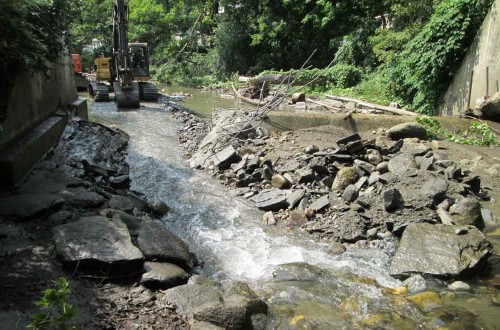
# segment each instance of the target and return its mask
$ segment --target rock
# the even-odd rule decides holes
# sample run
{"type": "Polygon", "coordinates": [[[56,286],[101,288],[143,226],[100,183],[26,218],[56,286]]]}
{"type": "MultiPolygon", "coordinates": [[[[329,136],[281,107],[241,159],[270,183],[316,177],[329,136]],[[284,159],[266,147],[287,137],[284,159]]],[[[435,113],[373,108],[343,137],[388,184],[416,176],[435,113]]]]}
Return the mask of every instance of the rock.
{"type": "Polygon", "coordinates": [[[276,266],[272,272],[273,279],[275,282],[294,281],[315,281],[321,278],[323,271],[319,268],[304,262],[296,262],[292,263],[282,264],[276,266]]]}
{"type": "Polygon", "coordinates": [[[404,152],[390,159],[388,163],[388,168],[391,173],[397,176],[406,176],[412,169],[417,169],[417,165],[413,154],[408,152],[404,152]]]}
{"type": "Polygon", "coordinates": [[[98,268],[120,273],[137,271],[143,268],[143,256],[140,250],[133,245],[126,225],[121,221],[117,219],[110,219],[99,216],[93,216],[91,217],[82,217],[76,222],[53,227],[53,233],[57,255],[65,263],[69,263],[73,265],[78,265],[78,270],[87,270],[94,271],[98,268]]]}
{"type": "Polygon", "coordinates": [[[365,176],[363,176],[358,179],[358,180],[355,184],[355,185],[358,190],[358,192],[367,184],[368,180],[369,179],[365,176]]]}
{"type": "Polygon", "coordinates": [[[224,328],[217,326],[208,322],[200,321],[195,321],[191,323],[190,329],[193,330],[224,330],[224,328]]]}
{"type": "Polygon", "coordinates": [[[425,127],[417,123],[413,122],[404,123],[391,127],[387,132],[387,134],[391,139],[396,140],[408,138],[417,138],[423,140],[427,140],[427,133],[425,127]]]}
{"type": "Polygon", "coordinates": [[[462,235],[456,235],[455,230],[461,227],[437,224],[435,225],[424,223],[410,223],[404,232],[400,242],[400,245],[392,261],[390,272],[393,275],[406,275],[415,273],[419,273],[447,277],[466,275],[478,270],[484,266],[492,252],[492,245],[478,229],[471,226],[469,231],[462,235]]]}
{"type": "Polygon", "coordinates": [[[343,190],[348,186],[355,183],[358,175],[355,168],[353,167],[344,167],[337,172],[336,176],[332,185],[332,190],[343,190]]]}
{"type": "Polygon", "coordinates": [[[403,283],[408,289],[410,293],[417,293],[423,291],[427,289],[427,282],[423,276],[419,275],[413,275],[404,281],[403,283]]]}
{"type": "Polygon", "coordinates": [[[497,223],[496,222],[493,217],[492,213],[489,209],[485,209],[481,208],[481,215],[483,219],[485,226],[496,226],[497,223]]]}
{"type": "Polygon", "coordinates": [[[126,224],[128,229],[132,236],[133,235],[137,235],[137,231],[140,227],[142,223],[142,220],[125,212],[117,210],[111,209],[104,209],[100,211],[100,214],[109,218],[117,218],[119,219],[126,224]]]}
{"type": "Polygon", "coordinates": [[[234,150],[233,146],[230,145],[218,152],[213,156],[213,161],[215,166],[219,167],[221,169],[226,169],[230,166],[231,162],[237,161],[237,157],[238,157],[235,150],[234,150]]]}
{"type": "Polygon", "coordinates": [[[372,239],[376,238],[377,234],[379,230],[378,228],[372,228],[366,231],[368,232],[366,234],[367,238],[372,239]]]}
{"type": "Polygon", "coordinates": [[[266,144],[266,141],[263,139],[253,139],[252,142],[255,146],[262,146],[266,144]]]}
{"type": "Polygon", "coordinates": [[[144,255],[146,260],[167,262],[175,264],[184,268],[188,267],[190,268],[194,267],[197,263],[195,256],[190,252],[187,244],[181,239],[160,224],[153,222],[144,222],[140,227],[138,231],[137,245],[144,255]]]}
{"type": "Polygon", "coordinates": [[[404,202],[403,198],[401,194],[396,188],[391,188],[393,189],[386,190],[383,194],[384,208],[386,212],[391,212],[404,207],[404,202]]]}
{"type": "Polygon", "coordinates": [[[432,157],[421,157],[419,160],[418,164],[420,169],[425,171],[430,169],[434,161],[434,157],[430,156],[432,157]]]}
{"type": "Polygon", "coordinates": [[[160,217],[165,215],[170,211],[170,207],[165,203],[162,201],[158,201],[156,202],[149,205],[149,206],[153,214],[160,217]]]}
{"type": "Polygon", "coordinates": [[[385,161],[380,163],[376,165],[376,171],[380,173],[381,174],[387,173],[389,170],[388,166],[388,162],[385,161]]]}
{"type": "MultiPolygon", "coordinates": [[[[479,176],[473,176],[464,180],[463,179],[463,183],[468,186],[468,189],[475,194],[479,194],[481,187],[481,180],[479,176]]],[[[499,164],[495,164],[494,166],[497,165],[499,164]]]]}
{"type": "Polygon", "coordinates": [[[330,189],[331,188],[334,181],[334,180],[331,176],[327,176],[325,177],[320,181],[324,184],[324,185],[330,189]]]}
{"type": "Polygon", "coordinates": [[[258,299],[258,297],[253,290],[251,290],[247,283],[238,281],[231,283],[231,284],[227,289],[225,293],[225,296],[238,295],[242,296],[248,299],[258,299]]]}
{"type": "Polygon", "coordinates": [[[304,212],[299,210],[295,210],[290,212],[289,217],[287,221],[287,226],[292,227],[298,227],[308,222],[308,220],[304,212]]]}
{"type": "MultiPolygon", "coordinates": [[[[342,198],[343,198],[345,202],[350,203],[354,202],[358,197],[359,195],[359,188],[355,185],[352,184],[345,188],[343,195],[342,193],[342,198]]],[[[328,196],[324,196],[327,197],[328,203],[329,201],[328,196]]]]}
{"type": "Polygon", "coordinates": [[[131,181],[129,176],[127,175],[120,175],[122,176],[111,177],[109,180],[110,186],[115,189],[127,189],[130,187],[130,183],[131,181]]]}
{"type": "Polygon", "coordinates": [[[105,198],[99,194],[88,190],[82,187],[78,188],[73,188],[66,190],[61,193],[61,196],[66,200],[68,204],[76,208],[97,208],[101,206],[105,202],[105,198]]]}
{"type": "Polygon", "coordinates": [[[467,283],[460,281],[454,281],[454,282],[449,285],[448,284],[448,289],[452,291],[470,291],[471,287],[467,283]]]}
{"type": "Polygon", "coordinates": [[[342,244],[337,242],[333,242],[329,244],[327,252],[331,255],[339,255],[345,252],[346,251],[346,247],[342,244]]]}
{"type": "Polygon", "coordinates": [[[450,215],[445,209],[438,207],[436,211],[442,223],[446,225],[456,225],[456,223],[450,215]]]}
{"type": "Polygon", "coordinates": [[[188,281],[188,284],[194,284],[206,286],[213,286],[217,288],[220,288],[220,283],[207,277],[201,276],[203,275],[194,275],[190,277],[188,281]]]}
{"type": "Polygon", "coordinates": [[[242,296],[236,295],[232,295],[225,298],[223,302],[209,302],[195,309],[192,316],[198,321],[205,321],[222,327],[228,330],[243,330],[252,328],[251,315],[260,313],[267,312],[267,306],[264,302],[259,300],[261,303],[259,306],[250,300],[242,296]]]}
{"type": "Polygon", "coordinates": [[[146,272],[142,276],[140,283],[146,287],[153,290],[160,289],[164,290],[173,287],[187,283],[190,275],[181,268],[175,265],[167,263],[149,262],[145,262],[144,267],[146,272]]]}
{"type": "Polygon", "coordinates": [[[382,157],[379,151],[375,149],[368,149],[366,152],[367,155],[367,159],[369,163],[376,166],[382,162],[382,157]]]}
{"type": "Polygon", "coordinates": [[[315,178],[315,176],[314,171],[310,168],[301,168],[295,171],[295,173],[298,178],[298,183],[306,183],[313,182],[315,178]]]}
{"type": "Polygon", "coordinates": [[[298,102],[305,102],[306,100],[305,94],[297,92],[298,93],[293,93],[291,98],[292,104],[294,104],[298,102]]]}
{"type": "Polygon", "coordinates": [[[147,209],[147,205],[145,202],[134,196],[128,195],[129,196],[113,195],[108,202],[108,206],[113,209],[124,211],[130,213],[136,208],[141,211],[147,209]]]}
{"type": "Polygon", "coordinates": [[[177,312],[191,316],[192,316],[194,311],[201,306],[207,303],[222,302],[222,294],[220,288],[213,286],[209,286],[194,284],[186,284],[166,290],[163,299],[167,302],[175,305],[177,312]]]}
{"type": "Polygon", "coordinates": [[[353,134],[338,140],[335,142],[340,146],[345,145],[351,142],[359,141],[361,140],[361,136],[357,133],[355,133],[353,134]]]}
{"type": "Polygon", "coordinates": [[[453,218],[457,225],[472,225],[482,230],[485,226],[481,213],[481,207],[479,202],[474,198],[469,198],[461,197],[450,207],[449,212],[453,218]]]}
{"type": "Polygon", "coordinates": [[[304,149],[304,153],[307,154],[313,154],[319,151],[319,148],[315,145],[309,145],[304,149]]]}
{"type": "Polygon", "coordinates": [[[272,211],[267,211],[269,212],[264,213],[262,222],[266,225],[276,225],[277,222],[274,216],[272,211]]]}
{"type": "Polygon", "coordinates": [[[251,197],[250,200],[256,203],[256,206],[261,209],[267,211],[278,211],[281,209],[286,209],[288,205],[287,202],[287,198],[289,194],[288,192],[274,188],[270,190],[261,192],[255,196],[251,197]]]}
{"type": "Polygon", "coordinates": [[[443,201],[446,197],[446,193],[448,188],[448,183],[445,179],[437,178],[433,179],[424,182],[420,190],[421,194],[429,199],[432,205],[437,205],[443,201]]]}
{"type": "Polygon", "coordinates": [[[419,309],[425,312],[428,312],[441,306],[441,300],[438,294],[434,292],[428,291],[423,291],[425,292],[418,293],[414,295],[406,297],[406,299],[407,299],[415,304],[419,307],[419,309]]]}
{"type": "Polygon", "coordinates": [[[327,195],[321,197],[312,203],[309,207],[310,208],[316,212],[318,212],[324,209],[330,205],[330,203],[329,196],[327,195]]]}
{"type": "Polygon", "coordinates": [[[498,122],[500,122],[500,92],[497,92],[491,97],[478,105],[477,105],[475,110],[483,117],[481,118],[492,120],[498,122]]]}
{"type": "Polygon", "coordinates": [[[291,209],[295,207],[302,199],[305,195],[305,190],[301,189],[296,189],[298,190],[294,190],[287,198],[287,202],[289,206],[289,209],[291,209]]]}
{"type": "Polygon", "coordinates": [[[56,225],[60,225],[66,223],[67,220],[71,219],[73,215],[70,211],[66,210],[61,210],[50,215],[47,219],[51,224],[56,225]]]}
{"type": "Polygon", "coordinates": [[[50,194],[23,194],[21,195],[16,195],[0,199],[0,215],[18,217],[27,220],[43,213],[51,209],[55,209],[61,206],[65,202],[56,195],[50,194]]]}
{"type": "Polygon", "coordinates": [[[279,174],[276,174],[272,176],[271,184],[274,188],[283,189],[289,189],[291,185],[290,181],[289,181],[283,176],[279,174]]]}
{"type": "Polygon", "coordinates": [[[273,174],[273,172],[270,166],[268,165],[264,165],[263,167],[263,171],[262,175],[265,180],[272,180],[273,174]]]}
{"type": "Polygon", "coordinates": [[[280,167],[279,165],[279,170],[282,172],[293,172],[298,169],[300,168],[300,162],[294,159],[287,159],[289,160],[285,160],[283,164],[280,167]]]}

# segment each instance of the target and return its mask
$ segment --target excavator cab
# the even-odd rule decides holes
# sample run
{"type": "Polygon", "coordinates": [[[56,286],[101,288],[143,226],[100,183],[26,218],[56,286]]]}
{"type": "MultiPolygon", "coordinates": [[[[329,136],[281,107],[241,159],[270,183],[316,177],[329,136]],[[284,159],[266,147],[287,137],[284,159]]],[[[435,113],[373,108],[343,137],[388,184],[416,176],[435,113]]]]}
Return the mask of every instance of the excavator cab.
{"type": "Polygon", "coordinates": [[[129,43],[129,52],[131,60],[131,69],[133,80],[139,82],[140,94],[140,100],[152,101],[157,100],[158,96],[158,91],[157,87],[153,84],[148,81],[151,79],[149,68],[150,63],[149,59],[148,44],[146,43],[134,42],[136,43],[129,43]]]}

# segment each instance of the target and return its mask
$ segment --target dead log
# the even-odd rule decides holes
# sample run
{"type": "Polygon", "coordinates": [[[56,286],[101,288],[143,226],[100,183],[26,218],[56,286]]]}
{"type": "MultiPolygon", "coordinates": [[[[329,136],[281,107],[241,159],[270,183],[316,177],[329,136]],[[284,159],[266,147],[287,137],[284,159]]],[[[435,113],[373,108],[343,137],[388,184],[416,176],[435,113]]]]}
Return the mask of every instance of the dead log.
{"type": "Polygon", "coordinates": [[[233,84],[231,84],[232,89],[236,97],[250,104],[258,106],[263,106],[267,105],[268,102],[262,102],[259,100],[251,99],[244,96],[235,88],[233,84]]]}
{"type": "Polygon", "coordinates": [[[411,116],[416,116],[417,114],[413,112],[403,109],[401,109],[385,106],[370,103],[360,100],[356,99],[325,94],[325,98],[326,97],[330,99],[337,100],[345,102],[353,102],[360,106],[373,109],[391,113],[400,115],[411,116]]]}

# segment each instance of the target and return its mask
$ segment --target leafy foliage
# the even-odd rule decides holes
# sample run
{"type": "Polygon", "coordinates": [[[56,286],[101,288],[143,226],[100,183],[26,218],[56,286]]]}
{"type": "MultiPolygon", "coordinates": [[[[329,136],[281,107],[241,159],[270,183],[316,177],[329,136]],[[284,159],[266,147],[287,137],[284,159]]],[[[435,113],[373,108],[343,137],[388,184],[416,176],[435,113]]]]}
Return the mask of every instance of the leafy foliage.
{"type": "Polygon", "coordinates": [[[73,323],[76,316],[76,311],[74,307],[67,302],[68,295],[71,293],[69,286],[69,282],[64,277],[60,277],[58,280],[54,281],[55,287],[44,290],[42,299],[34,303],[43,309],[43,312],[32,315],[32,322],[26,327],[28,328],[37,330],[52,329],[68,330],[71,329],[81,329],[73,323]]]}
{"type": "Polygon", "coordinates": [[[489,126],[485,122],[479,121],[472,121],[470,127],[467,131],[460,133],[455,133],[442,129],[440,123],[436,120],[426,115],[416,116],[416,121],[426,127],[429,138],[446,140],[461,144],[485,146],[499,145],[500,141],[489,126]]]}
{"type": "Polygon", "coordinates": [[[56,61],[64,48],[66,31],[74,15],[76,7],[71,0],[0,0],[0,71],[12,73],[21,66],[33,71],[45,71],[48,63],[56,61]]]}
{"type": "Polygon", "coordinates": [[[407,44],[402,52],[398,57],[396,65],[390,69],[394,93],[401,96],[407,103],[420,112],[430,114],[434,113],[440,98],[449,84],[453,75],[472,41],[490,6],[492,0],[442,0],[436,7],[433,15],[423,29],[407,44]]]}

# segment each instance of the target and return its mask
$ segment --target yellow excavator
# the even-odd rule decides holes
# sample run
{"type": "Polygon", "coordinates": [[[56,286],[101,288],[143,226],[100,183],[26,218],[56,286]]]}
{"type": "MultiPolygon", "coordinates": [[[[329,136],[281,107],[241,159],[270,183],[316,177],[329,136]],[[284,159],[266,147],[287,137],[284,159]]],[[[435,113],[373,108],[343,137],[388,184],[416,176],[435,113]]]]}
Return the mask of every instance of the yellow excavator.
{"type": "Polygon", "coordinates": [[[113,46],[111,57],[102,55],[95,58],[95,80],[89,82],[89,94],[93,97],[95,101],[110,101],[109,94],[114,91],[115,96],[115,102],[119,108],[136,108],[140,106],[140,100],[155,101],[158,97],[158,90],[155,85],[149,82],[150,78],[149,67],[149,55],[148,48],[146,43],[128,43],[127,31],[128,11],[128,6],[124,0],[117,0],[113,2],[113,12],[112,35],[113,46]]]}

